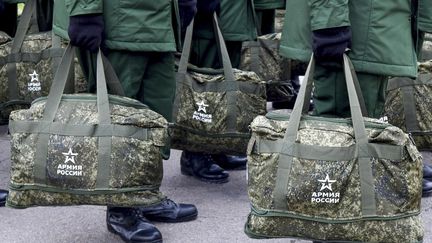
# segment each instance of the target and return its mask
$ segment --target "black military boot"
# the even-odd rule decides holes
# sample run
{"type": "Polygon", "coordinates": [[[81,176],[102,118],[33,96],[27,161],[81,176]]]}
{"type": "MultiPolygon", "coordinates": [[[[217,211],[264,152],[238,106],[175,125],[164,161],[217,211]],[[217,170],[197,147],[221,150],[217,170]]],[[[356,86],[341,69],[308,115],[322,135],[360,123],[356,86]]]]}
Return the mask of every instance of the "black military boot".
{"type": "Polygon", "coordinates": [[[8,193],[8,191],[3,189],[0,189],[0,207],[5,205],[7,199],[8,193]]]}
{"type": "Polygon", "coordinates": [[[169,199],[165,199],[159,204],[153,206],[145,207],[139,207],[138,210],[142,215],[149,220],[153,221],[174,223],[179,222],[184,222],[193,220],[197,218],[198,213],[197,209],[194,205],[190,204],[181,204],[183,203],[178,204],[173,201],[169,199]]]}
{"type": "Polygon", "coordinates": [[[229,174],[219,166],[215,162],[210,154],[198,153],[193,152],[183,151],[180,162],[181,166],[181,173],[185,175],[193,176],[198,179],[206,182],[215,183],[224,183],[228,182],[229,174]]]}
{"type": "Polygon", "coordinates": [[[218,154],[216,155],[212,155],[212,157],[216,163],[218,165],[222,168],[226,170],[242,170],[246,169],[247,157],[246,155],[240,156],[222,154],[218,154]]]}
{"type": "Polygon", "coordinates": [[[107,227],[109,231],[120,236],[125,242],[130,243],[158,243],[162,242],[162,236],[159,230],[152,224],[140,215],[138,211],[134,208],[126,207],[107,207],[106,219],[107,227]]]}

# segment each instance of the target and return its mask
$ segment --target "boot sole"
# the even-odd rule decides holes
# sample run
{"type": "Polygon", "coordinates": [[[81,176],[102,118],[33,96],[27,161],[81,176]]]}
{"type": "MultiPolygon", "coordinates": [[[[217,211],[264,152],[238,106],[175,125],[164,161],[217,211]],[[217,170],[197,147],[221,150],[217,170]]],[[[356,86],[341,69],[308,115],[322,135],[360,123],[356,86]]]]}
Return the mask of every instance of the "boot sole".
{"type": "Polygon", "coordinates": [[[153,218],[150,216],[146,216],[146,217],[148,220],[156,222],[171,223],[185,222],[195,220],[197,218],[198,214],[198,213],[191,215],[178,219],[172,219],[166,218],[168,219],[153,218]]]}
{"type": "Polygon", "coordinates": [[[228,177],[223,179],[219,179],[215,180],[207,179],[197,176],[192,172],[181,168],[181,174],[188,176],[191,176],[201,181],[213,184],[221,184],[226,183],[230,180],[229,179],[228,177]]]}
{"type": "MultiPolygon", "coordinates": [[[[124,242],[129,243],[144,243],[141,241],[136,241],[130,240],[125,238],[112,228],[111,225],[107,224],[107,227],[108,231],[114,234],[119,236],[124,242]]],[[[163,242],[161,238],[160,240],[148,241],[145,242],[147,243],[161,243],[163,242]]]]}

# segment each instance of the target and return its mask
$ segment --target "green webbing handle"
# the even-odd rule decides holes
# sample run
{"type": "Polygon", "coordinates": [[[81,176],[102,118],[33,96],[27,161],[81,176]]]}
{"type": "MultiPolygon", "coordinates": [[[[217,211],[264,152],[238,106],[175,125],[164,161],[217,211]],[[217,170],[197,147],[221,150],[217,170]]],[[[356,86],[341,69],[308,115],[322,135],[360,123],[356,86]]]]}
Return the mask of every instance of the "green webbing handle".
{"type": "MultiPolygon", "coordinates": [[[[216,34],[217,40],[220,44],[220,51],[222,56],[222,60],[224,72],[225,80],[235,80],[232,66],[227,49],[224,39],[219,27],[216,12],[213,16],[214,24],[216,30],[216,34]]],[[[192,39],[194,24],[194,20],[192,20],[186,31],[183,49],[179,64],[178,73],[182,74],[186,74],[189,61],[190,54],[192,43],[192,39]]]]}
{"type": "MultiPolygon", "coordinates": [[[[355,73],[348,57],[345,53],[344,56],[344,69],[347,87],[355,139],[356,139],[356,147],[358,155],[359,167],[361,184],[362,216],[369,216],[376,215],[375,190],[373,183],[372,167],[369,159],[370,155],[368,148],[368,139],[363,118],[359,99],[356,93],[356,88],[354,82],[355,73]]],[[[275,191],[274,193],[276,209],[287,210],[286,200],[288,180],[293,157],[284,154],[292,154],[293,146],[296,141],[300,122],[305,102],[309,102],[307,99],[306,92],[310,93],[312,90],[313,76],[313,72],[315,64],[315,60],[313,55],[309,64],[304,78],[305,82],[301,87],[293,110],[290,116],[290,120],[283,139],[284,143],[280,150],[279,161],[275,191]]]]}
{"type": "MultiPolygon", "coordinates": [[[[75,47],[69,45],[66,49],[58,68],[47,99],[42,119],[39,123],[40,129],[37,145],[34,168],[35,182],[45,184],[46,178],[46,160],[48,152],[49,132],[54,121],[55,116],[59,107],[66,84],[71,77],[70,74],[73,68],[73,64],[75,55],[75,47]]],[[[98,123],[97,128],[104,134],[112,134],[113,127],[111,123],[109,103],[106,81],[105,66],[100,49],[97,58],[97,95],[98,123]]],[[[98,172],[96,182],[96,189],[109,188],[109,173],[111,146],[111,140],[112,136],[100,136],[98,142],[98,172]]],[[[109,74],[108,78],[117,78],[109,74]]]]}

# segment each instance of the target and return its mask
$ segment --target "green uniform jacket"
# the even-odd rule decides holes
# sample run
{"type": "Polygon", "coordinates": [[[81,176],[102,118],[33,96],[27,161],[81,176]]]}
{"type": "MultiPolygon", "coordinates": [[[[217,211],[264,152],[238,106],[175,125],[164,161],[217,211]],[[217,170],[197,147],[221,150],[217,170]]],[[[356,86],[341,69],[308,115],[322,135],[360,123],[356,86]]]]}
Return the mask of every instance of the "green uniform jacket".
{"type": "Polygon", "coordinates": [[[419,27],[418,25],[420,31],[432,33],[432,0],[419,0],[419,17],[418,21],[419,27]]]}
{"type": "Polygon", "coordinates": [[[254,5],[255,9],[278,9],[285,8],[285,4],[286,0],[254,0],[254,5]]]}
{"type": "Polygon", "coordinates": [[[380,75],[386,75],[416,77],[417,73],[415,46],[412,39],[411,26],[411,0],[292,0],[288,0],[286,8],[286,15],[291,17],[285,19],[280,50],[280,54],[289,58],[308,62],[311,56],[311,34],[312,30],[344,26],[351,26],[352,32],[352,49],[349,54],[357,72],[362,72],[380,75]]]}
{"type": "Polygon", "coordinates": [[[176,46],[172,21],[173,0],[75,0],[55,0],[54,13],[53,29],[58,35],[68,39],[67,31],[69,23],[69,16],[88,14],[103,13],[105,24],[105,38],[104,42],[109,49],[135,51],[154,51],[159,52],[176,51],[176,46]]]}

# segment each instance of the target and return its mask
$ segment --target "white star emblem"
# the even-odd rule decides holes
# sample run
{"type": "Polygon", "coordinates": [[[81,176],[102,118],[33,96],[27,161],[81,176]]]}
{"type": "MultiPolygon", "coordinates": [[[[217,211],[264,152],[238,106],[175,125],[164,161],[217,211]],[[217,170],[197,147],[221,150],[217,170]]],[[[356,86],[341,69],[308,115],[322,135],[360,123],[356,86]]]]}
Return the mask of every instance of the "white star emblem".
{"type": "Polygon", "coordinates": [[[336,180],[331,180],[329,179],[329,175],[327,174],[324,180],[317,180],[322,183],[322,185],[320,191],[321,191],[327,188],[328,189],[331,191],[332,191],[332,183],[336,182],[336,180]]]}
{"type": "Polygon", "coordinates": [[[69,149],[68,153],[61,153],[63,154],[67,157],[66,158],[64,163],[66,163],[70,161],[70,163],[71,161],[74,165],[75,163],[74,157],[78,155],[78,153],[74,153],[72,152],[72,148],[69,148],[69,149]]]}
{"type": "Polygon", "coordinates": [[[38,82],[39,80],[38,79],[38,75],[34,69],[34,72],[31,74],[28,75],[31,76],[31,81],[29,82],[38,82]]]}
{"type": "Polygon", "coordinates": [[[202,112],[206,113],[206,107],[207,107],[209,106],[205,104],[204,101],[200,101],[202,102],[196,103],[199,107],[198,108],[198,112],[200,111],[204,111],[202,112]]]}

